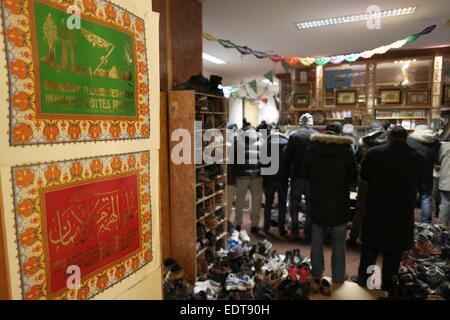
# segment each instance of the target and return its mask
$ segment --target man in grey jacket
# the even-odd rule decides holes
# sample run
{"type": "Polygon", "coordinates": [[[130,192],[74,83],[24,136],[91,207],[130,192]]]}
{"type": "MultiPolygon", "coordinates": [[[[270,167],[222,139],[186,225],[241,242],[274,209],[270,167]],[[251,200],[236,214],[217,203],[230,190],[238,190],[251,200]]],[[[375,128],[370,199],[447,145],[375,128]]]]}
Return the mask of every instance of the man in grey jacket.
{"type": "Polygon", "coordinates": [[[450,141],[448,136],[447,141],[442,144],[439,155],[440,173],[439,183],[439,187],[441,198],[441,203],[439,209],[439,224],[444,225],[448,227],[450,218],[450,141]]]}

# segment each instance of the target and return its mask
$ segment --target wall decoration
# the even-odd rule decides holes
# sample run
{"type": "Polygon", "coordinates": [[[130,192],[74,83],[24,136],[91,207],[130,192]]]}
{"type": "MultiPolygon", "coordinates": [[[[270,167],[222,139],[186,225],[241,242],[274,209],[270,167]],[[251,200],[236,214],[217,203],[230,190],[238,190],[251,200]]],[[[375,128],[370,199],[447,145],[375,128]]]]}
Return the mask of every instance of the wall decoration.
{"type": "Polygon", "coordinates": [[[436,82],[441,82],[442,76],[442,70],[438,69],[437,68],[434,72],[434,77],[433,81],[436,82]]]}
{"type": "Polygon", "coordinates": [[[347,87],[351,87],[352,83],[352,70],[350,69],[344,69],[340,70],[325,70],[324,75],[325,73],[325,86],[327,89],[331,89],[347,87]]]}
{"type": "Polygon", "coordinates": [[[242,56],[252,54],[259,59],[267,58],[272,60],[274,62],[281,62],[287,73],[289,66],[292,66],[301,64],[307,66],[314,64],[319,66],[323,66],[329,63],[335,64],[339,64],[343,62],[354,62],[361,58],[368,59],[377,54],[383,54],[392,49],[398,49],[402,47],[406,44],[415,41],[422,36],[430,33],[435,29],[436,25],[432,25],[427,27],[420,32],[413,34],[389,44],[371,50],[367,50],[359,53],[342,54],[329,57],[308,57],[288,56],[284,56],[277,54],[252,49],[248,46],[238,45],[231,41],[222,39],[208,33],[203,33],[204,40],[215,41],[222,45],[225,48],[230,49],[235,48],[242,56]]]}
{"type": "Polygon", "coordinates": [[[444,102],[446,103],[450,103],[450,85],[445,85],[444,90],[444,102]]]}
{"type": "Polygon", "coordinates": [[[69,16],[65,11],[72,1],[54,0],[24,0],[22,1],[2,1],[2,13],[7,52],[7,64],[9,73],[10,115],[10,146],[22,145],[149,138],[150,134],[149,99],[149,82],[144,21],[122,8],[106,0],[90,0],[80,1],[81,17],[81,28],[70,29],[65,25],[69,16]]]}
{"type": "Polygon", "coordinates": [[[150,152],[145,152],[132,153],[13,167],[12,172],[14,206],[22,293],[24,299],[89,299],[124,279],[152,261],[152,237],[150,191],[150,152]],[[71,289],[66,286],[67,268],[72,265],[80,266],[81,284],[79,289],[71,289]]]}
{"type": "Polygon", "coordinates": [[[430,103],[429,94],[429,90],[408,90],[407,92],[406,101],[407,105],[429,105],[430,103]]]}
{"type": "Polygon", "coordinates": [[[358,102],[358,91],[353,89],[349,89],[347,90],[336,90],[336,94],[335,103],[337,105],[356,105],[358,102]]]}
{"type": "Polygon", "coordinates": [[[380,104],[402,104],[401,89],[397,88],[393,88],[391,89],[380,89],[379,92],[380,104]]]}
{"type": "Polygon", "coordinates": [[[309,93],[303,94],[305,93],[295,93],[293,97],[293,104],[294,108],[310,107],[310,95],[309,93]]]}

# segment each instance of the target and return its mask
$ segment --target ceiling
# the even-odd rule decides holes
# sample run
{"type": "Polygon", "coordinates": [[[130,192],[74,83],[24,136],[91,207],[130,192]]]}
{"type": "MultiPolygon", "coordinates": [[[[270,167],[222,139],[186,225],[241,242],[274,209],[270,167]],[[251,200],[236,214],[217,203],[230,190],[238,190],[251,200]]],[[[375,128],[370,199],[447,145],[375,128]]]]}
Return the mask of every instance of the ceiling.
{"type": "MultiPolygon", "coordinates": [[[[333,0],[226,0],[203,0],[203,30],[221,39],[227,39],[239,45],[246,45],[255,50],[269,51],[283,55],[310,56],[332,55],[363,51],[394,42],[433,24],[437,24],[437,28],[432,33],[421,38],[415,42],[408,44],[403,48],[420,48],[450,45],[450,28],[444,24],[450,17],[450,6],[448,0],[333,0]],[[304,30],[298,30],[294,22],[363,13],[373,4],[378,5],[382,10],[418,6],[414,15],[384,18],[381,22],[381,29],[369,30],[364,22],[358,22],[304,30]]],[[[218,42],[204,40],[204,47],[203,51],[226,61],[226,65],[218,65],[204,61],[204,73],[223,75],[225,84],[236,84],[243,80],[262,77],[266,72],[274,69],[274,63],[267,59],[259,60],[251,55],[242,57],[236,49],[224,49],[218,42]]],[[[276,72],[282,72],[282,67],[278,64],[276,72]]]]}

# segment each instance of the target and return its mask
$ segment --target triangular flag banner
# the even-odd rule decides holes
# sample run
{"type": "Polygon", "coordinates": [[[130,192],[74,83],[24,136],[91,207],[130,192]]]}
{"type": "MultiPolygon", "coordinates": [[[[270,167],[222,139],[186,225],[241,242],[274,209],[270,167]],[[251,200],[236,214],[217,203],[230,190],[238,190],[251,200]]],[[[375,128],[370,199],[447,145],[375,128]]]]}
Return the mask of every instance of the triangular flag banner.
{"type": "Polygon", "coordinates": [[[255,80],[253,80],[249,82],[248,85],[253,89],[256,94],[257,94],[257,81],[255,80]]]}
{"type": "Polygon", "coordinates": [[[267,73],[263,76],[267,79],[273,84],[273,79],[274,81],[273,76],[273,72],[271,71],[267,73]]]}
{"type": "Polygon", "coordinates": [[[290,72],[289,71],[289,66],[287,62],[283,60],[281,62],[282,66],[286,73],[290,72]]]}

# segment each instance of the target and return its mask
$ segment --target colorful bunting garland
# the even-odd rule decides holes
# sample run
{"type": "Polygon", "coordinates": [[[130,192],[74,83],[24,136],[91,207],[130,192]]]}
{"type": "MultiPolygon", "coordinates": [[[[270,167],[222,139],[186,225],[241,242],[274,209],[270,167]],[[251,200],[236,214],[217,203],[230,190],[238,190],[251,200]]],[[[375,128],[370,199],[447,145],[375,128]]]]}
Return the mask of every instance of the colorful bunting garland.
{"type": "Polygon", "coordinates": [[[204,33],[203,36],[207,41],[217,41],[224,47],[229,49],[234,48],[239,51],[241,55],[248,55],[252,54],[259,59],[264,59],[268,58],[274,62],[281,62],[287,73],[290,66],[294,66],[300,64],[307,66],[314,64],[321,66],[323,66],[329,63],[335,64],[339,64],[343,62],[354,62],[361,58],[366,59],[370,58],[376,54],[383,54],[392,49],[397,49],[402,47],[407,43],[415,41],[422,36],[430,33],[435,29],[436,25],[432,25],[418,33],[410,35],[403,39],[394,42],[388,45],[382,46],[371,50],[367,50],[360,53],[354,53],[343,55],[339,55],[328,57],[308,57],[288,56],[284,56],[276,54],[271,54],[261,51],[254,50],[247,46],[237,45],[229,40],[220,39],[208,33],[204,33]]]}

